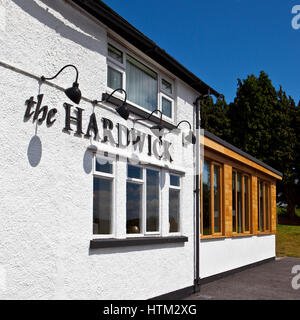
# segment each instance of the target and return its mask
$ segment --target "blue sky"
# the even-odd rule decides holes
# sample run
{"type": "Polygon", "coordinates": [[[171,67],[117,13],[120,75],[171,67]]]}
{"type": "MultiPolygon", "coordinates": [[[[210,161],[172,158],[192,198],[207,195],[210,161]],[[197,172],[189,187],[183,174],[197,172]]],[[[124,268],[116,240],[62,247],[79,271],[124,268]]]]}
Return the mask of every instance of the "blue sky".
{"type": "Polygon", "coordinates": [[[244,79],[252,73],[258,76],[260,71],[264,70],[270,77],[276,89],[278,90],[280,83],[285,91],[295,99],[297,104],[300,99],[300,29],[294,30],[290,24],[294,16],[291,12],[294,5],[300,5],[300,0],[187,0],[183,1],[175,0],[151,0],[147,1],[135,0],[104,0],[104,2],[156,43],[206,83],[225,95],[227,102],[231,102],[235,96],[238,78],[244,79]]]}

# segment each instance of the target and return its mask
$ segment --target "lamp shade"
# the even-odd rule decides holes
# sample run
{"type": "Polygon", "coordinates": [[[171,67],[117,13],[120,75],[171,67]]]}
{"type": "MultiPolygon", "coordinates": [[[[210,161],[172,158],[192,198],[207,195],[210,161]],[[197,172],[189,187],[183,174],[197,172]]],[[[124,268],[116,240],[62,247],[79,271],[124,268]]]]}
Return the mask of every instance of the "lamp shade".
{"type": "Polygon", "coordinates": [[[81,99],[81,92],[79,88],[79,84],[76,82],[74,82],[72,87],[67,89],[64,91],[68,98],[72,101],[77,104],[79,104],[81,99]]]}
{"type": "Polygon", "coordinates": [[[129,111],[125,104],[123,104],[123,105],[117,108],[116,110],[121,117],[126,120],[129,118],[129,111]]]}
{"type": "Polygon", "coordinates": [[[196,144],[196,137],[192,131],[190,129],[189,133],[185,138],[186,141],[192,144],[196,144]]]}

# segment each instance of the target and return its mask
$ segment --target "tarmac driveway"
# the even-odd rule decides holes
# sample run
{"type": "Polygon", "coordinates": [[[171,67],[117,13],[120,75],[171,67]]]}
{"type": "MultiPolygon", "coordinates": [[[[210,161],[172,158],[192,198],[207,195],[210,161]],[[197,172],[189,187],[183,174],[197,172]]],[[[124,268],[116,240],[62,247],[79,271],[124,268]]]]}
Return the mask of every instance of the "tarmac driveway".
{"type": "Polygon", "coordinates": [[[277,299],[300,300],[300,289],[293,289],[292,284],[292,280],[298,273],[298,278],[293,281],[300,288],[300,258],[288,258],[278,258],[275,260],[262,265],[244,270],[215,281],[201,285],[200,292],[185,299],[188,300],[226,300],[230,299],[237,300],[252,300],[263,299],[272,300],[277,299]],[[299,265],[297,274],[292,274],[292,269],[295,265],[299,265]]]}

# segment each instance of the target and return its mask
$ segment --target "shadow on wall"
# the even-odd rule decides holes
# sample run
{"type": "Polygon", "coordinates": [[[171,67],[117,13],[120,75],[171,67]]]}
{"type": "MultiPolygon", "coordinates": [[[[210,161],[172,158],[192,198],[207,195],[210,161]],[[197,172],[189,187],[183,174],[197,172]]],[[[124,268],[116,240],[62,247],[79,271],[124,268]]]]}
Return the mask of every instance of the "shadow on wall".
{"type": "MultiPolygon", "coordinates": [[[[85,23],[78,24],[78,16],[69,14],[67,17],[63,9],[68,5],[61,1],[56,1],[39,0],[44,3],[49,7],[54,9],[53,10],[57,11],[69,21],[80,28],[82,31],[88,33],[85,34],[72,28],[68,26],[58,19],[47,9],[41,7],[35,2],[33,1],[15,0],[12,1],[17,5],[24,11],[45,25],[54,30],[61,36],[74,42],[90,50],[97,52],[101,52],[105,49],[101,41],[95,40],[97,36],[93,30],[94,29],[87,27],[85,23]],[[86,35],[91,33],[93,37],[86,35]]],[[[70,9],[71,9],[76,13],[75,9],[74,9],[69,5],[70,9]]],[[[88,18],[85,19],[88,21],[88,18]]]]}
{"type": "Polygon", "coordinates": [[[157,250],[181,248],[185,247],[185,243],[172,243],[174,244],[154,245],[138,246],[122,247],[93,249],[88,248],[88,254],[89,256],[98,255],[107,255],[119,253],[126,253],[142,251],[157,250]]]}
{"type": "Polygon", "coordinates": [[[93,154],[90,150],[87,149],[84,154],[83,161],[83,168],[86,174],[88,174],[92,172],[92,168],[93,154]]]}
{"type": "Polygon", "coordinates": [[[42,144],[40,138],[36,135],[34,135],[31,139],[29,145],[28,144],[27,154],[28,160],[30,164],[32,167],[36,167],[40,162],[42,155],[42,144]]]}

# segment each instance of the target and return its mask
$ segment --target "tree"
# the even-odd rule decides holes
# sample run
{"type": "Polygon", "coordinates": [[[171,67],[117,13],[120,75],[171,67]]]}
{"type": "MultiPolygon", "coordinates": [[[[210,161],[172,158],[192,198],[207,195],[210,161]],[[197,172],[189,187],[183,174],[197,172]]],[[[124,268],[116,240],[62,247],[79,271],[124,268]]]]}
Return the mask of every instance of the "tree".
{"type": "Polygon", "coordinates": [[[236,97],[233,103],[230,104],[229,112],[229,116],[231,127],[231,140],[230,142],[250,154],[265,162],[270,164],[270,149],[272,146],[273,118],[277,97],[276,91],[267,75],[262,71],[258,78],[254,75],[247,76],[247,79],[242,81],[238,78],[238,87],[236,97]]]}
{"type": "Polygon", "coordinates": [[[287,204],[288,214],[291,219],[295,219],[295,211],[297,196],[296,185],[297,173],[296,168],[297,164],[296,157],[296,141],[297,143],[296,134],[296,106],[294,101],[291,97],[287,98],[286,94],[281,87],[277,94],[278,98],[274,115],[274,119],[273,146],[270,152],[274,155],[274,159],[272,165],[283,173],[283,181],[278,183],[278,200],[287,204]]]}
{"type": "Polygon", "coordinates": [[[231,137],[230,121],[228,117],[228,106],[225,100],[219,98],[215,103],[211,97],[203,101],[201,105],[200,111],[201,115],[201,127],[209,131],[222,139],[227,140],[231,137]]]}
{"type": "Polygon", "coordinates": [[[295,206],[300,204],[300,157],[299,153],[300,145],[300,141],[296,139],[300,136],[300,101],[297,108],[293,99],[287,96],[281,87],[277,92],[266,73],[262,70],[258,78],[252,74],[244,80],[238,79],[238,86],[236,96],[233,102],[228,105],[225,101],[217,100],[215,104],[211,98],[201,105],[201,124],[203,128],[208,130],[220,137],[278,170],[283,173],[283,180],[277,184],[278,195],[277,200],[287,204],[290,218],[295,218],[295,206]]]}

